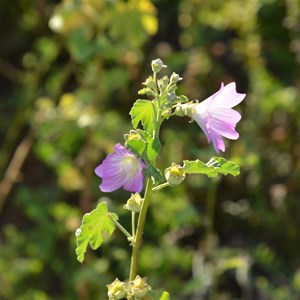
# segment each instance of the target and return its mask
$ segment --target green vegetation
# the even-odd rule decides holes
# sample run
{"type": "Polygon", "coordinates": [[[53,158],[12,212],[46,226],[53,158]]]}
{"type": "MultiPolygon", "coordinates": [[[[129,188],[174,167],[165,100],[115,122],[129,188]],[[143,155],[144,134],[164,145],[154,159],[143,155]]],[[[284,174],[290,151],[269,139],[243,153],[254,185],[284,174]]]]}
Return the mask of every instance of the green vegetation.
{"type": "MultiPolygon", "coordinates": [[[[0,299],[17,300],[79,299],[83,300],[106,299],[107,285],[115,279],[125,280],[129,273],[130,259],[126,238],[117,228],[112,237],[106,233],[97,237],[91,235],[90,244],[101,248],[91,252],[88,246],[83,265],[77,261],[75,235],[84,214],[91,211],[109,216],[108,211],[114,211],[130,229],[130,219],[122,207],[131,194],[122,190],[107,194],[101,193],[98,187],[100,180],[94,173],[95,168],[131,128],[129,112],[134,101],[141,97],[137,92],[148,75],[151,60],[159,57],[173,70],[183,77],[177,94],[185,94],[191,99],[203,100],[217,90],[221,83],[237,82],[237,91],[248,95],[238,107],[243,116],[237,128],[241,138],[228,144],[223,157],[228,161],[226,167],[221,157],[202,165],[195,161],[199,157],[205,161],[216,154],[197,124],[188,124],[189,118],[175,118],[164,123],[161,129],[163,152],[157,157],[157,152],[146,153],[150,161],[156,159],[165,167],[188,158],[192,162],[187,168],[215,176],[219,173],[238,174],[239,170],[231,161],[241,166],[239,176],[221,176],[209,181],[206,176],[190,174],[181,185],[156,191],[150,208],[140,260],[140,275],[147,275],[150,286],[163,287],[174,300],[223,299],[298,300],[300,292],[300,257],[299,253],[300,231],[300,95],[300,4],[299,0],[227,0],[179,0],[175,1],[157,0],[73,0],[51,1],[25,0],[15,1],[3,0],[1,4],[0,51],[0,141],[0,299]],[[107,201],[108,209],[98,204],[99,200],[107,201]]],[[[136,116],[141,105],[146,105],[141,98],[130,112],[136,126],[140,121],[136,116]]],[[[143,152],[146,146],[127,137],[126,145],[143,152]]],[[[106,218],[113,232],[113,219],[106,218]]]]}

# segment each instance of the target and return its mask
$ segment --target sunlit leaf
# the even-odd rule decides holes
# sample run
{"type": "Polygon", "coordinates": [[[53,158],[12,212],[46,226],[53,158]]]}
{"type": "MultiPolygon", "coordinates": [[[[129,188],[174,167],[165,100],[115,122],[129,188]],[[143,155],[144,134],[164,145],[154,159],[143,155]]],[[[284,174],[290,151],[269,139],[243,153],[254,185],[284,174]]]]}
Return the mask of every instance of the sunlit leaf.
{"type": "Polygon", "coordinates": [[[152,177],[154,180],[155,184],[157,184],[163,180],[163,176],[159,169],[155,168],[151,163],[146,170],[145,172],[147,176],[152,177]]]}
{"type": "Polygon", "coordinates": [[[224,158],[218,157],[212,157],[206,164],[199,160],[194,161],[190,161],[186,160],[184,162],[185,173],[192,174],[204,174],[208,176],[209,177],[215,177],[219,174],[223,174],[225,175],[230,174],[234,176],[235,176],[239,175],[240,171],[239,166],[236,164],[230,161],[225,160],[224,158]]]}
{"type": "Polygon", "coordinates": [[[83,218],[81,227],[77,229],[76,234],[76,241],[77,245],[76,252],[78,261],[81,262],[84,260],[84,256],[89,243],[90,247],[94,250],[100,247],[103,241],[103,237],[105,233],[111,235],[115,229],[115,225],[111,217],[115,220],[119,218],[114,214],[109,215],[107,207],[106,202],[101,202],[103,203],[98,204],[97,208],[93,210],[89,213],[85,214],[83,218]]]}
{"type": "Polygon", "coordinates": [[[142,139],[146,142],[146,146],[147,148],[145,152],[142,157],[146,161],[153,162],[157,156],[161,148],[161,144],[158,138],[155,137],[155,138],[147,132],[139,129],[137,130],[140,135],[141,139],[142,139]]]}
{"type": "Polygon", "coordinates": [[[157,156],[159,152],[161,147],[161,143],[160,143],[159,139],[156,138],[152,139],[151,137],[151,141],[150,139],[147,146],[147,155],[150,161],[154,161],[157,156]]]}
{"type": "Polygon", "coordinates": [[[137,128],[140,122],[145,130],[150,134],[152,135],[154,128],[155,117],[155,113],[152,102],[148,100],[138,99],[134,104],[130,112],[133,128],[137,128]]]}
{"type": "Polygon", "coordinates": [[[146,143],[145,141],[141,139],[136,139],[138,140],[127,140],[125,144],[129,149],[140,156],[142,156],[144,151],[146,147],[146,143]]]}

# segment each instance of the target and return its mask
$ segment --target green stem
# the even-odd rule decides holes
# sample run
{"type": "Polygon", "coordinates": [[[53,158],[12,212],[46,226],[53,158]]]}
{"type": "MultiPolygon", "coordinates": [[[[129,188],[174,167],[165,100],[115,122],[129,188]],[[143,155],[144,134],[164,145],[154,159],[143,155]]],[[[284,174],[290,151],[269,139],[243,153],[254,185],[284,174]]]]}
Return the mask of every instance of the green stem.
{"type": "MultiPolygon", "coordinates": [[[[139,214],[137,226],[133,241],[130,271],[129,279],[130,281],[134,280],[137,274],[139,254],[141,245],[144,228],[147,212],[150,202],[152,190],[152,179],[148,177],[144,195],[144,199],[139,214]]],[[[156,100],[156,104],[157,108],[156,113],[156,123],[155,128],[153,134],[153,138],[159,138],[159,135],[161,123],[161,112],[162,112],[161,108],[160,97],[158,94],[157,75],[154,71],[153,78],[155,85],[155,91],[157,95],[156,100]]],[[[155,160],[151,163],[155,166],[155,160]]]]}
{"type": "Polygon", "coordinates": [[[134,241],[135,238],[135,212],[132,212],[132,237],[134,241]]]}
{"type": "Polygon", "coordinates": [[[169,186],[169,183],[167,182],[164,183],[159,185],[153,188],[152,187],[152,191],[156,191],[164,188],[169,186]]]}
{"type": "Polygon", "coordinates": [[[134,280],[137,274],[137,270],[139,253],[143,234],[146,217],[146,216],[150,201],[152,189],[152,179],[148,178],[145,192],[144,196],[144,200],[141,209],[138,220],[137,230],[136,233],[133,243],[133,247],[131,260],[130,275],[129,279],[130,281],[134,280]]]}
{"type": "Polygon", "coordinates": [[[131,235],[119,222],[114,219],[111,213],[109,213],[109,216],[111,219],[115,224],[128,239],[132,239],[132,236],[131,235]]]}

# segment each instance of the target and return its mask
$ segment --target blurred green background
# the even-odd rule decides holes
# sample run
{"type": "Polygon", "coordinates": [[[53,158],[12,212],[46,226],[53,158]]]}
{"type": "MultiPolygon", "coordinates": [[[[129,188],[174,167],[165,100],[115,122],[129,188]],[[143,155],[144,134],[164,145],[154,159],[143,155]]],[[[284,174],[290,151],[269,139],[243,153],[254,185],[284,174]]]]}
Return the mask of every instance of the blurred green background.
{"type": "MultiPolygon", "coordinates": [[[[191,176],[180,186],[157,193],[153,199],[146,226],[139,274],[149,276],[149,283],[155,288],[163,288],[171,293],[171,298],[180,300],[219,299],[300,300],[300,130],[300,0],[294,0],[152,0],[56,0],[0,0],[0,142],[0,300],[106,299],[106,286],[117,277],[124,281],[128,276],[130,253],[126,239],[118,230],[98,251],[89,251],[85,263],[76,262],[74,232],[79,225],[83,214],[95,208],[97,201],[105,199],[124,225],[130,227],[129,215],[121,208],[130,194],[121,190],[108,194],[99,192],[99,180],[92,171],[118,142],[123,143],[123,136],[131,127],[128,113],[144,80],[151,73],[150,60],[160,57],[168,67],[169,74],[174,71],[184,78],[180,85],[180,92],[192,99],[202,100],[218,90],[221,82],[237,82],[237,91],[248,95],[238,109],[244,116],[238,125],[239,141],[229,141],[224,157],[241,165],[241,175],[236,178],[227,175],[212,183],[203,176],[191,176]]],[[[164,148],[159,160],[165,168],[173,162],[181,163],[183,159],[201,159],[205,161],[215,154],[198,126],[184,118],[174,118],[164,124],[161,133],[164,148]]]]}

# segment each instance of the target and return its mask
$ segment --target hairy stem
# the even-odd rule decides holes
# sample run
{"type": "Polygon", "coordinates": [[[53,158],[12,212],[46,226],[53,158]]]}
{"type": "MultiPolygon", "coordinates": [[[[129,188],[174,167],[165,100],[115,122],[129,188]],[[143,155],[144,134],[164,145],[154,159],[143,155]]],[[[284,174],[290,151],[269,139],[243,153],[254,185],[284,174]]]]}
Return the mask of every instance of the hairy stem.
{"type": "Polygon", "coordinates": [[[135,225],[136,227],[135,221],[136,223],[135,218],[135,214],[136,216],[135,212],[132,212],[132,238],[135,239],[135,225]]]}
{"type": "Polygon", "coordinates": [[[146,217],[146,216],[150,201],[152,189],[152,179],[148,178],[145,192],[144,199],[139,216],[137,228],[134,241],[133,242],[133,247],[131,261],[130,273],[129,280],[134,280],[137,274],[137,270],[139,253],[143,234],[146,217]]]}

